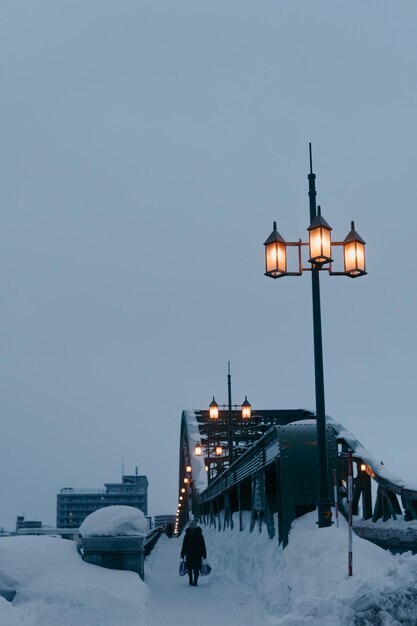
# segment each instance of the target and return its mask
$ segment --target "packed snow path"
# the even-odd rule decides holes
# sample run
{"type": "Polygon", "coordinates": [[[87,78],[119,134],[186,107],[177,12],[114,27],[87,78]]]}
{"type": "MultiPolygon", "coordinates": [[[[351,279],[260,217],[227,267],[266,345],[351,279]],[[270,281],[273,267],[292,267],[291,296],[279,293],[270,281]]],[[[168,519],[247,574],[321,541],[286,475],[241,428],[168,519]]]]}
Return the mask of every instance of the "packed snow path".
{"type": "Polygon", "coordinates": [[[145,581],[150,587],[150,609],[148,626],[211,626],[215,624],[227,624],[243,626],[265,626],[273,623],[265,613],[265,609],[246,586],[232,583],[210,558],[210,552],[207,559],[214,569],[209,576],[199,578],[197,587],[189,586],[188,576],[180,577],[178,573],[182,539],[162,537],[153,552],[145,569],[145,581]]]}

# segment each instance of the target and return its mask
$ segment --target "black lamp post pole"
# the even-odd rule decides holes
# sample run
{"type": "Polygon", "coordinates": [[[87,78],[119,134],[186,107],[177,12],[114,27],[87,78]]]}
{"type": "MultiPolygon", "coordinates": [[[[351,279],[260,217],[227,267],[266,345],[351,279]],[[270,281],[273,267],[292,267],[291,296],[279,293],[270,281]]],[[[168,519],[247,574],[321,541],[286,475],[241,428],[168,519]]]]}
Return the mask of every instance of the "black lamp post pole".
{"type": "MultiPolygon", "coordinates": [[[[318,502],[318,527],[332,526],[331,501],[329,495],[327,456],[326,425],[324,383],[323,356],[321,318],[320,293],[319,271],[318,267],[313,265],[311,273],[312,277],[313,328],[314,342],[315,384],[318,457],[318,491],[319,495],[318,502]]],[[[310,145],[310,174],[308,175],[309,187],[310,224],[317,215],[316,202],[315,175],[312,170],[311,143],[310,145]]]]}
{"type": "Polygon", "coordinates": [[[231,384],[230,360],[228,363],[228,447],[229,463],[229,467],[233,462],[233,456],[234,458],[233,449],[233,435],[232,412],[232,407],[231,384]]]}

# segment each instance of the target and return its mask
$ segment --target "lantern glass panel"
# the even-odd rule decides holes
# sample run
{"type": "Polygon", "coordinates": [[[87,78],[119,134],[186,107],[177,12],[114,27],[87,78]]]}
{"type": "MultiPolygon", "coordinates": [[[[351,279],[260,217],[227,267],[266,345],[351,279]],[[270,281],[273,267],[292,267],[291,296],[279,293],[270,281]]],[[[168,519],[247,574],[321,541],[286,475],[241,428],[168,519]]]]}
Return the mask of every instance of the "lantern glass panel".
{"type": "Polygon", "coordinates": [[[218,419],[219,415],[219,408],[213,396],[213,400],[211,403],[209,407],[209,417],[214,420],[218,419]]]}
{"type": "Polygon", "coordinates": [[[211,407],[210,410],[210,418],[213,419],[218,419],[218,415],[219,415],[218,411],[218,407],[211,407]]]}
{"type": "Polygon", "coordinates": [[[196,456],[200,456],[202,453],[202,448],[200,444],[197,444],[195,447],[195,454],[196,456]]]}
{"type": "Polygon", "coordinates": [[[345,273],[351,273],[357,269],[357,264],[356,241],[350,241],[344,245],[344,257],[345,273]]]}
{"type": "Polygon", "coordinates": [[[250,419],[251,415],[251,407],[249,406],[246,406],[242,407],[242,418],[245,419],[250,419]]]}
{"type": "Polygon", "coordinates": [[[365,272],[365,247],[363,243],[357,240],[353,240],[348,242],[344,244],[344,255],[345,273],[353,276],[361,274],[365,272]]]}
{"type": "Polygon", "coordinates": [[[365,246],[361,242],[357,242],[356,248],[357,254],[357,264],[358,270],[364,272],[365,270],[365,246]]]}
{"type": "Polygon", "coordinates": [[[326,228],[320,226],[311,230],[310,231],[309,243],[310,247],[310,257],[313,262],[320,263],[330,262],[331,256],[331,238],[330,231],[326,228]]]}
{"type": "Polygon", "coordinates": [[[251,406],[245,395],[245,399],[243,403],[242,404],[242,419],[250,419],[251,415],[251,406]]]}
{"type": "Polygon", "coordinates": [[[275,241],[266,245],[265,249],[266,259],[266,273],[274,275],[278,275],[286,272],[287,267],[286,256],[286,247],[285,243],[275,241]]]}
{"type": "Polygon", "coordinates": [[[216,444],[215,451],[216,455],[219,456],[222,454],[222,446],[218,444],[217,446],[216,444]]]}

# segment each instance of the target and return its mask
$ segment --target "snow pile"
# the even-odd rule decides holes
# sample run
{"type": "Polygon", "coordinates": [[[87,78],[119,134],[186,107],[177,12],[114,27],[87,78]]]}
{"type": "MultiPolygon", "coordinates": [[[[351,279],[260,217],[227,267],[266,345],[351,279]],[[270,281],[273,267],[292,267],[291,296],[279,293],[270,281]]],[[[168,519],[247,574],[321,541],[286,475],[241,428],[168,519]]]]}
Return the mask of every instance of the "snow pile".
{"type": "Polygon", "coordinates": [[[329,416],[326,416],[326,419],[331,425],[337,434],[337,439],[343,439],[353,451],[355,456],[360,457],[379,477],[384,479],[402,489],[417,491],[417,484],[406,481],[385,468],[381,460],[380,461],[356,439],[355,435],[349,431],[348,431],[337,421],[329,416]]]}
{"type": "Polygon", "coordinates": [[[417,623],[417,557],[409,553],[395,556],[366,541],[354,536],[353,551],[353,578],[347,576],[347,527],[345,521],[341,519],[340,526],[317,530],[316,513],[311,513],[296,520],[291,531],[289,543],[285,550],[279,547],[277,539],[270,540],[264,527],[262,534],[256,529],[249,534],[249,515],[244,518],[245,530],[241,532],[227,530],[220,532],[212,528],[203,528],[208,548],[208,560],[213,568],[213,574],[233,581],[238,585],[246,587],[248,593],[254,595],[254,601],[261,599],[268,613],[268,623],[281,626],[343,626],[381,624],[388,626],[417,623]]]}
{"type": "Polygon", "coordinates": [[[80,527],[79,532],[82,537],[88,537],[105,536],[109,537],[120,536],[136,536],[145,534],[147,530],[147,523],[143,512],[135,507],[118,505],[105,507],[97,510],[88,516],[83,522],[80,527]]]}
{"type": "Polygon", "coordinates": [[[136,573],[125,571],[117,571],[90,565],[82,561],[75,542],[51,537],[18,536],[0,539],[0,589],[14,589],[17,593],[12,604],[0,597],[0,625],[5,626],[107,626],[123,625],[136,626],[144,626],[147,621],[148,588],[136,573]]]}
{"type": "Polygon", "coordinates": [[[194,626],[208,626],[214,623],[247,626],[411,626],[417,624],[417,557],[409,553],[395,556],[358,537],[353,536],[353,578],[347,575],[347,527],[344,519],[340,519],[340,527],[317,529],[315,512],[295,520],[285,551],[278,544],[277,538],[270,540],[265,528],[249,533],[250,514],[244,514],[244,531],[225,530],[203,527],[212,574],[199,580],[199,588],[189,588],[187,577],[178,577],[178,566],[182,540],[162,537],[146,565],[146,575],[151,587],[151,611],[148,615],[148,588],[135,573],[101,568],[83,562],[77,552],[75,542],[48,537],[20,536],[0,539],[0,589],[15,589],[17,593],[12,605],[0,597],[0,626],[194,626]]]}
{"type": "Polygon", "coordinates": [[[207,473],[205,467],[205,459],[203,455],[199,456],[195,455],[195,447],[197,443],[204,443],[204,439],[200,432],[199,426],[195,412],[191,410],[184,410],[183,415],[186,425],[186,431],[188,435],[189,443],[190,461],[192,468],[192,472],[194,488],[200,493],[206,489],[208,485],[207,473]]]}

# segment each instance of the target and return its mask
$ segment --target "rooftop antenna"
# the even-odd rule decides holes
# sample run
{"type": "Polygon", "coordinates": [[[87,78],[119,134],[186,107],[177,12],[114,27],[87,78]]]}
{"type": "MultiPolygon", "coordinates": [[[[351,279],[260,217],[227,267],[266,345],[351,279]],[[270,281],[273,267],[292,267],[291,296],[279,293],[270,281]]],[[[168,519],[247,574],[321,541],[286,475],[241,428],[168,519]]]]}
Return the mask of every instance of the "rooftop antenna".
{"type": "Polygon", "coordinates": [[[135,475],[138,476],[138,466],[135,466],[135,475]]]}
{"type": "Polygon", "coordinates": [[[122,457],[122,479],[125,474],[124,469],[124,454],[122,457]]]}

